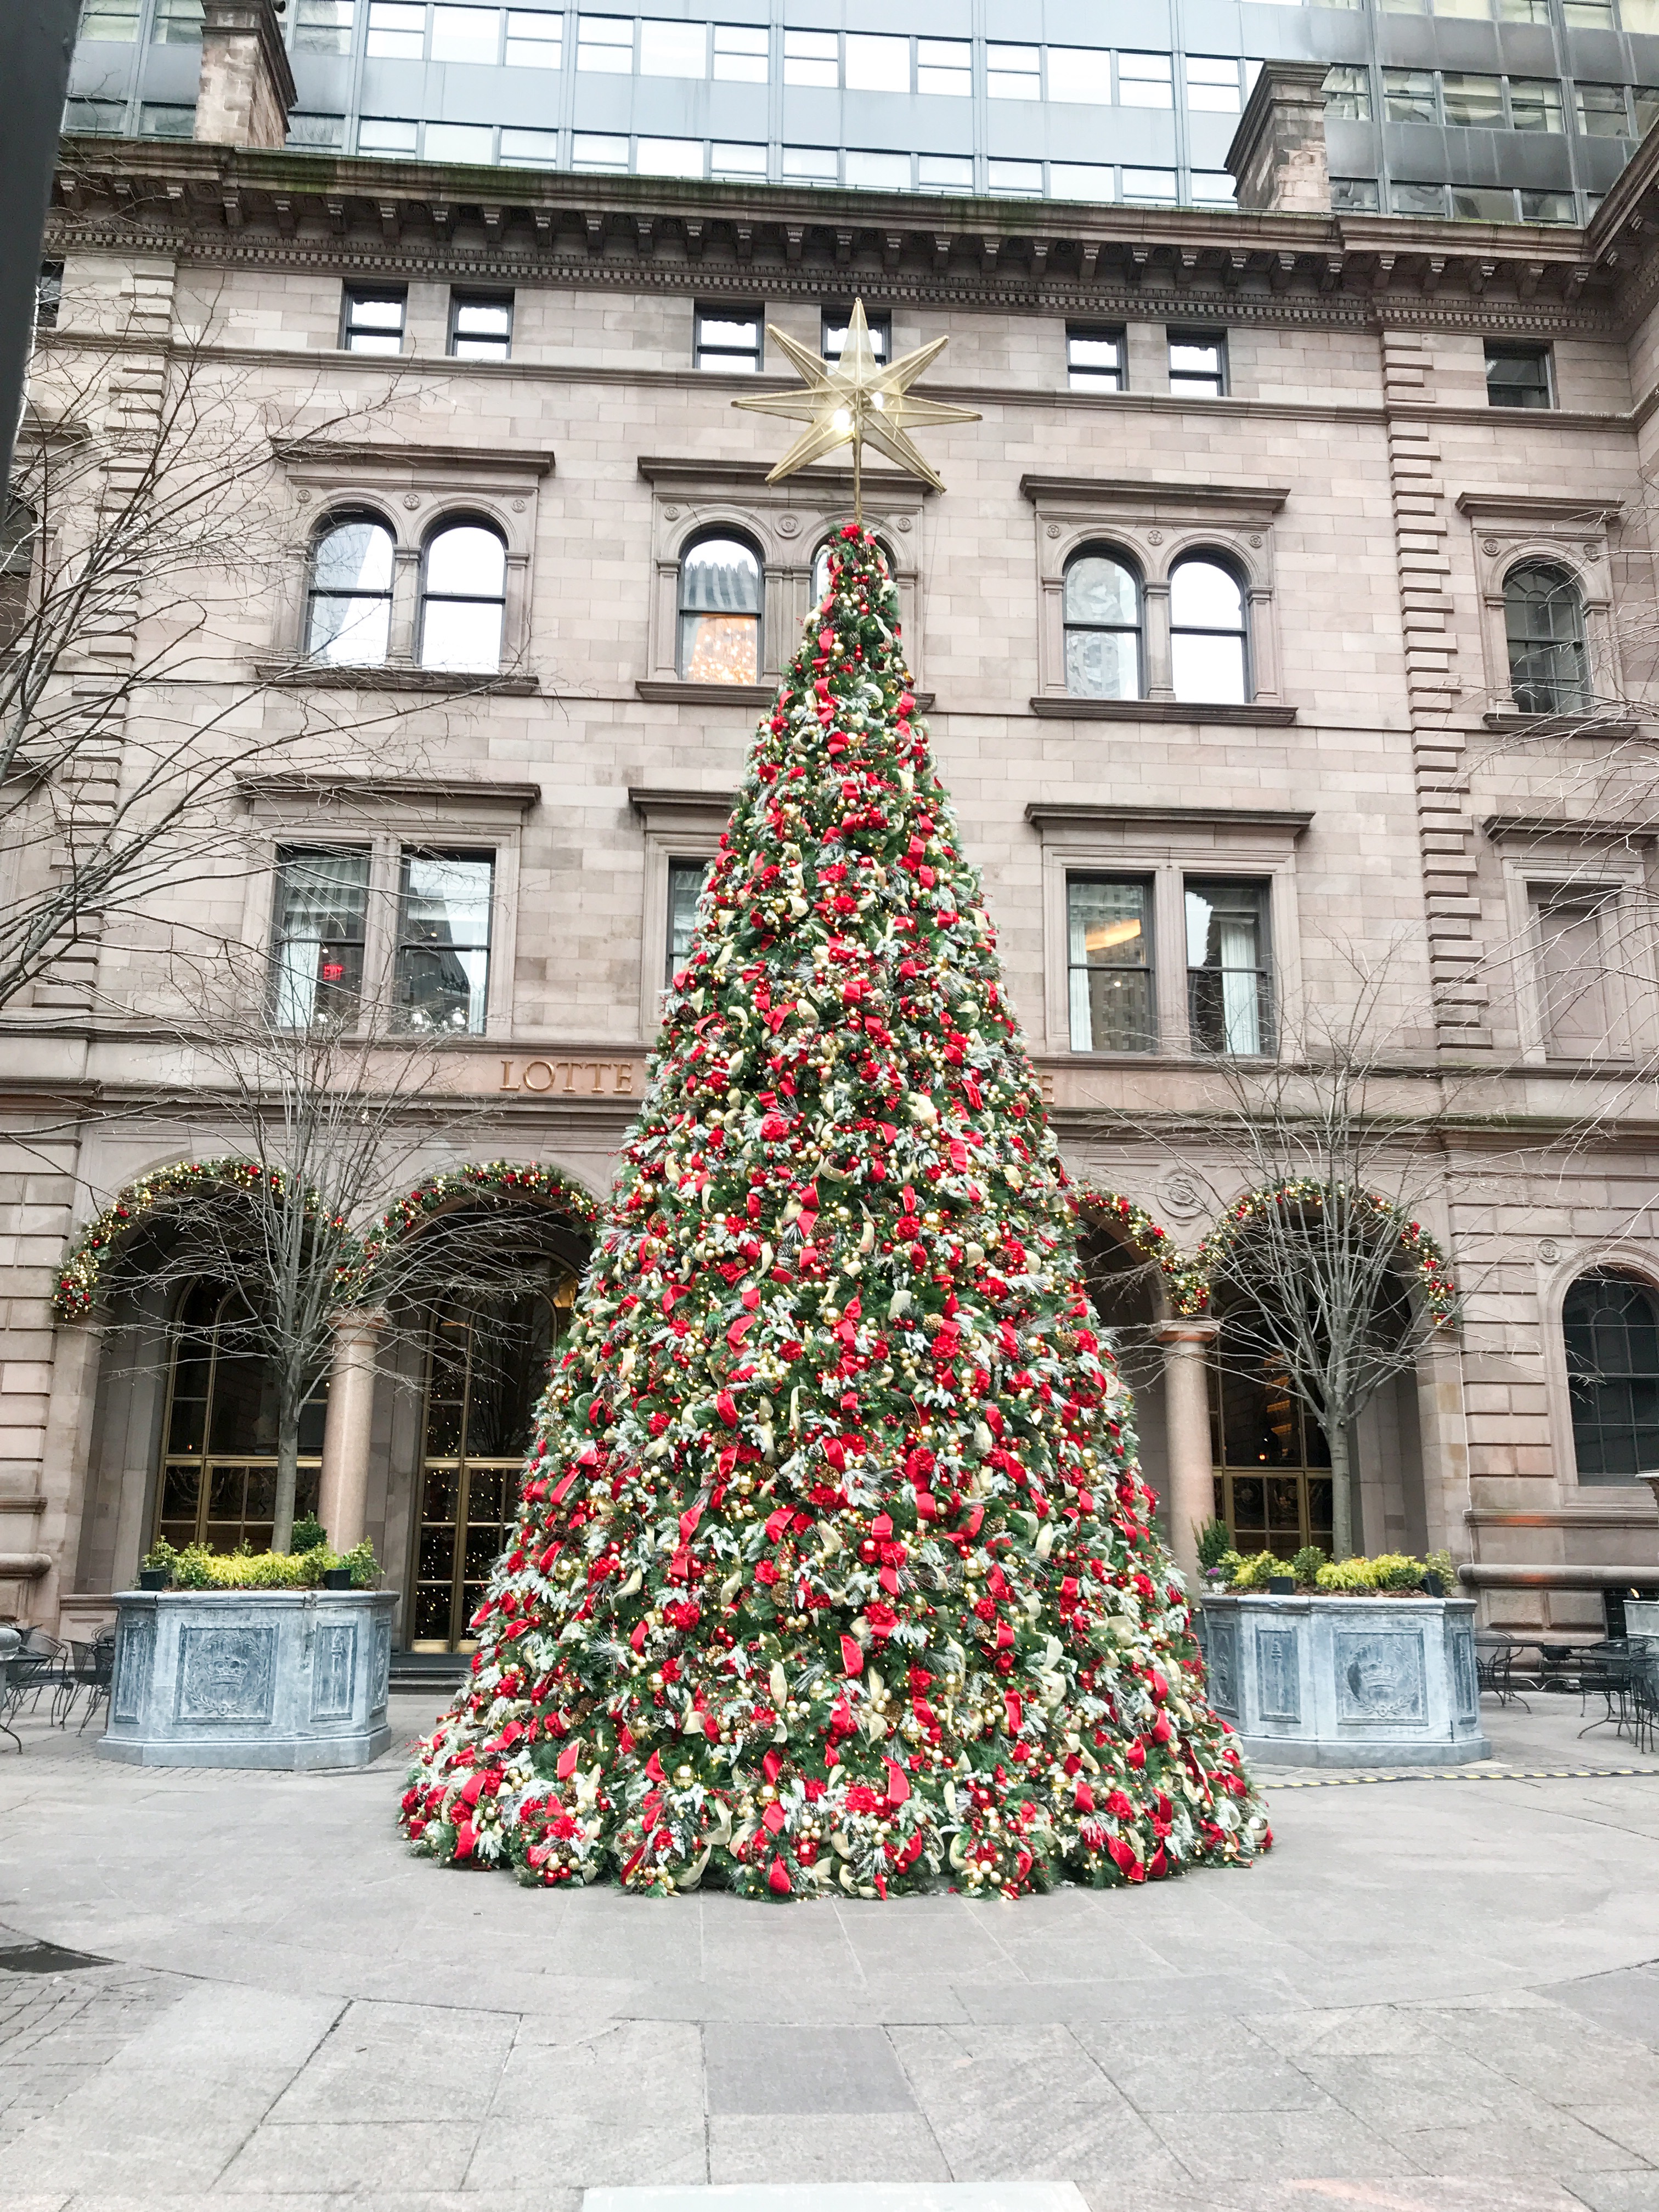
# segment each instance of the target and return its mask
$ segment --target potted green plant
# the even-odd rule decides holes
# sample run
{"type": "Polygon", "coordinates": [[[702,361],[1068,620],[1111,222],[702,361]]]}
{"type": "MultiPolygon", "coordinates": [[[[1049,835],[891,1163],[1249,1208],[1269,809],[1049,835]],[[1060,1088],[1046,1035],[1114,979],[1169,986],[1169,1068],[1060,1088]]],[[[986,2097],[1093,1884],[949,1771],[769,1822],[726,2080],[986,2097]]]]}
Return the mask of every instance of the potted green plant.
{"type": "Polygon", "coordinates": [[[141,1589],[153,1591],[165,1590],[172,1583],[178,1555],[175,1550],[165,1538],[158,1538],[141,1563],[137,1583],[141,1589]]]}

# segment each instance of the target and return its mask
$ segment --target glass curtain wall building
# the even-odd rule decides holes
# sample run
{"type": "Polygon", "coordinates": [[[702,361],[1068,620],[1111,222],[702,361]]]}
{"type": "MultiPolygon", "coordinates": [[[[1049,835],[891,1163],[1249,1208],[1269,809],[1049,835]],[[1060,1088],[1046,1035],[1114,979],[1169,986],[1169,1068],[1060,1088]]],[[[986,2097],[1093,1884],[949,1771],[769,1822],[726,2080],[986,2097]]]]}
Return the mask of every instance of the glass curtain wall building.
{"type": "MultiPolygon", "coordinates": [[[[1334,195],[1339,209],[1515,221],[1580,222],[1588,216],[1659,109],[1659,0],[1361,0],[1354,5],[1281,6],[1223,0],[662,0],[661,12],[447,0],[290,0],[283,21],[299,93],[291,143],[369,156],[890,191],[1226,206],[1233,196],[1223,158],[1261,58],[1325,61],[1334,195]]],[[[190,137],[198,78],[201,0],[87,0],[66,123],[71,130],[190,137]]]]}

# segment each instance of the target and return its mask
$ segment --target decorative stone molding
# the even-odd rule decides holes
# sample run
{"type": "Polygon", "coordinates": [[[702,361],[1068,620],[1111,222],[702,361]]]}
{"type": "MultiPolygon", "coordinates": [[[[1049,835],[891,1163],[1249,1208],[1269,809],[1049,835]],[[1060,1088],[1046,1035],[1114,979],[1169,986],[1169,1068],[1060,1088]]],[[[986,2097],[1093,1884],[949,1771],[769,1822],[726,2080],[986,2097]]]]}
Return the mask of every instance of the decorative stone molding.
{"type": "MultiPolygon", "coordinates": [[[[1596,698],[1619,699],[1620,678],[1612,615],[1610,535],[1623,516],[1623,502],[1617,498],[1522,497],[1464,492],[1455,503],[1470,526],[1475,580],[1482,609],[1481,636],[1490,717],[1531,727],[1541,718],[1522,714],[1512,694],[1508,659],[1504,593],[1505,580],[1516,567],[1529,562],[1545,562],[1567,571],[1579,589],[1583,609],[1591,694],[1596,698]]],[[[1601,721],[1594,712],[1551,720],[1601,721]]]]}
{"type": "Polygon", "coordinates": [[[1295,714],[1279,698],[1279,651],[1273,599],[1273,521],[1290,497],[1285,488],[1026,475],[1019,485],[1034,512],[1040,598],[1038,639],[1039,693],[1030,702],[1034,712],[1085,719],[1289,723],[1295,714]],[[1064,575],[1072,559],[1094,544],[1123,551],[1141,580],[1142,701],[1079,699],[1066,688],[1064,575]],[[1175,702],[1170,672],[1170,588],[1172,572],[1184,557],[1215,554],[1238,575],[1244,592],[1251,698],[1241,705],[1175,702]]]}
{"type": "MultiPolygon", "coordinates": [[[[811,599],[811,569],[819,548],[852,516],[853,471],[834,468],[808,468],[776,484],[768,483],[769,463],[641,456],[638,473],[653,487],[653,581],[648,625],[649,674],[637,686],[641,698],[678,703],[771,705],[783,664],[798,645],[811,599]],[[688,684],[678,672],[678,564],[691,541],[725,528],[750,541],[758,550],[764,570],[760,683],[753,686],[688,684]]],[[[920,684],[924,652],[921,594],[917,591],[920,524],[931,489],[922,480],[888,469],[863,474],[865,520],[886,549],[897,586],[912,679],[920,684]]]]}

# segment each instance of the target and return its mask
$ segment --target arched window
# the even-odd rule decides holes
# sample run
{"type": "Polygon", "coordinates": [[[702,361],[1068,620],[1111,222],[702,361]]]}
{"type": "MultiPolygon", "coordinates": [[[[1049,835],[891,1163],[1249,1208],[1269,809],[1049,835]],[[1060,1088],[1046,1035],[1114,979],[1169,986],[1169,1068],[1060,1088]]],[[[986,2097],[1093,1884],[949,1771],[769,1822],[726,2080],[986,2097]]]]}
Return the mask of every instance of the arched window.
{"type": "Polygon", "coordinates": [[[1170,595],[1172,685],[1177,701],[1214,703],[1244,702],[1249,696],[1248,641],[1243,593],[1237,574],[1214,557],[1202,554],[1180,561],[1172,573],[1170,595]]]}
{"type": "Polygon", "coordinates": [[[1630,1483],[1641,1473],[1659,1468],[1659,1308],[1651,1291],[1638,1282],[1613,1273],[1587,1276],[1572,1285],[1563,1304],[1563,1326],[1577,1473],[1581,1483],[1630,1483]]]}
{"type": "Polygon", "coordinates": [[[423,668],[484,673],[501,666],[506,592],[506,546],[499,532],[489,524],[470,520],[444,524],[427,541],[422,573],[419,662],[423,668]]]}
{"type": "MultiPolygon", "coordinates": [[[[186,1295],[175,1329],[155,1533],[178,1548],[200,1542],[216,1553],[268,1549],[273,1531],[277,1461],[278,1381],[241,1291],[211,1280],[198,1283],[186,1295]]],[[[327,1383],[319,1379],[301,1415],[295,1516],[316,1510],[327,1383]]]]}
{"type": "Polygon", "coordinates": [[[441,1306],[434,1317],[428,1358],[419,1528],[414,1581],[413,1638],[416,1649],[471,1648],[467,1628],[517,1514],[519,1472],[532,1431],[535,1407],[547,1381],[549,1362],[568,1318],[575,1286],[574,1275],[544,1255],[526,1254],[512,1267],[520,1282],[508,1291],[473,1294],[441,1306]]]}
{"type": "Polygon", "coordinates": [[[693,540],[682,555],[679,576],[678,669],[683,679],[699,682],[753,684],[759,680],[763,574],[761,559],[752,545],[734,537],[716,534],[693,540]]]}
{"type": "Polygon", "coordinates": [[[374,515],[362,514],[332,518],[316,540],[312,555],[305,647],[308,658],[331,666],[371,666],[384,664],[388,650],[393,575],[393,540],[390,530],[374,515]]]}
{"type": "Polygon", "coordinates": [[[1066,691],[1085,697],[1132,699],[1142,696],[1141,599],[1139,576],[1124,559],[1108,549],[1089,546],[1074,556],[1066,566],[1062,590],[1066,691]]]}
{"type": "MultiPolygon", "coordinates": [[[[814,556],[811,572],[812,602],[815,607],[821,605],[829,588],[830,561],[835,544],[834,539],[826,539],[818,547],[814,556]]],[[[885,540],[878,540],[881,551],[886,561],[890,573],[896,579],[897,561],[892,548],[885,540]]]]}
{"type": "Polygon", "coordinates": [[[31,578],[37,539],[35,514],[27,505],[17,501],[9,506],[0,524],[0,651],[11,645],[21,631],[27,615],[31,578]]]}
{"type": "Polygon", "coordinates": [[[1522,713],[1555,714],[1581,710],[1589,703],[1583,600],[1577,583],[1565,569],[1548,563],[1527,563],[1512,569],[1504,580],[1505,628],[1510,689],[1517,708],[1522,713]]]}

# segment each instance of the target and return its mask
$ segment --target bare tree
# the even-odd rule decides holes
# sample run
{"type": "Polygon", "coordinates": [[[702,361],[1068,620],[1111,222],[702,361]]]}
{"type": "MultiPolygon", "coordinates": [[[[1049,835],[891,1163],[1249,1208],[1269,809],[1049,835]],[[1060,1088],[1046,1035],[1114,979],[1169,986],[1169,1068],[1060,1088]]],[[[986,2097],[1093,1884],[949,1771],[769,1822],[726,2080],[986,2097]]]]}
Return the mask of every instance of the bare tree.
{"type": "MultiPolygon", "coordinates": [[[[161,315],[136,313],[118,329],[44,336],[19,444],[9,508],[0,520],[0,1006],[78,955],[112,912],[156,912],[179,888],[240,865],[245,817],[235,803],[237,782],[294,761],[385,769],[408,756],[411,716],[428,735],[444,702],[487,691],[497,675],[458,673],[415,696],[294,684],[299,661],[253,658],[246,637],[247,611],[276,604],[293,533],[283,470],[313,452],[359,440],[398,399],[395,378],[373,403],[343,404],[321,376],[289,384],[280,407],[215,345],[211,325],[184,331],[168,307],[161,315]]],[[[352,658],[349,637],[328,656],[343,664],[352,658]]]]}
{"type": "Polygon", "coordinates": [[[1455,1295],[1437,1246],[1420,1224],[1438,1211],[1452,1180],[1445,1081],[1432,1070],[1409,1067],[1376,1042],[1389,962],[1365,970],[1356,964],[1356,990],[1343,1010],[1316,1009],[1269,1059],[1217,1057],[1209,1070],[1203,1107],[1179,1120],[1123,1110],[1109,1117],[1109,1133],[1156,1146],[1207,1196],[1213,1224],[1196,1255],[1228,1317],[1217,1352],[1224,1370],[1255,1382],[1269,1362],[1321,1425],[1332,1456],[1334,1550],[1340,1558],[1352,1552],[1354,1524],[1353,1427],[1383,1384],[1414,1370],[1425,1337],[1455,1317],[1455,1295]]]}

